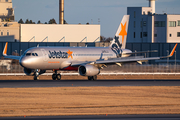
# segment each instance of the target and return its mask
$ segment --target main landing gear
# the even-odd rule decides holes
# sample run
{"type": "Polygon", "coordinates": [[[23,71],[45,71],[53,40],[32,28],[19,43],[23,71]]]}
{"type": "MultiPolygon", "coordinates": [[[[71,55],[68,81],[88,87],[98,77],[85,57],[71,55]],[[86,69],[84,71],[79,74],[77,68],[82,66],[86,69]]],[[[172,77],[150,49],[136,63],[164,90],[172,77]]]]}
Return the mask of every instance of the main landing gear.
{"type": "Polygon", "coordinates": [[[58,72],[55,70],[52,76],[52,79],[55,80],[61,80],[61,75],[56,73],[58,72]]]}
{"type": "Polygon", "coordinates": [[[88,80],[92,80],[96,81],[97,80],[97,76],[88,76],[88,80]]]}

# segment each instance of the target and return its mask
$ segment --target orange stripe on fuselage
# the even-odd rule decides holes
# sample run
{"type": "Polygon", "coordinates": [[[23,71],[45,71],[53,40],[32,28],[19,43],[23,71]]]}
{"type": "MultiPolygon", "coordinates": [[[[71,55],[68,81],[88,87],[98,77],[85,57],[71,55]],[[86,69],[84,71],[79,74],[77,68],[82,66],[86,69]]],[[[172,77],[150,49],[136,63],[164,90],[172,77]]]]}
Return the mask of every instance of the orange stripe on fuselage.
{"type": "Polygon", "coordinates": [[[55,61],[53,62],[49,61],[48,63],[52,64],[59,63],[61,63],[59,61],[55,61]]]}

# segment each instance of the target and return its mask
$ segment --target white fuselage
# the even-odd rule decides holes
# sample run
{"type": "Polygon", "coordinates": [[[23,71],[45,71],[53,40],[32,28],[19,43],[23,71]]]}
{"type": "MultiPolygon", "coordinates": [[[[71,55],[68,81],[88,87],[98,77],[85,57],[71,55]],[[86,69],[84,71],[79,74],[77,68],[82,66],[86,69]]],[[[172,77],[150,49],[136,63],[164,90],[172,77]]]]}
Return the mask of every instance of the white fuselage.
{"type": "MultiPolygon", "coordinates": [[[[106,60],[110,58],[117,58],[117,55],[113,52],[111,48],[107,47],[101,47],[97,48],[91,47],[38,47],[34,48],[31,48],[27,50],[21,58],[20,60],[20,64],[24,67],[30,69],[41,69],[46,70],[59,69],[63,69],[71,65],[72,62],[89,61],[93,61],[102,60],[102,59],[106,60]]],[[[127,49],[122,49],[121,52],[121,57],[127,57],[130,55],[126,55],[123,53],[131,53],[131,51],[127,49]]]]}

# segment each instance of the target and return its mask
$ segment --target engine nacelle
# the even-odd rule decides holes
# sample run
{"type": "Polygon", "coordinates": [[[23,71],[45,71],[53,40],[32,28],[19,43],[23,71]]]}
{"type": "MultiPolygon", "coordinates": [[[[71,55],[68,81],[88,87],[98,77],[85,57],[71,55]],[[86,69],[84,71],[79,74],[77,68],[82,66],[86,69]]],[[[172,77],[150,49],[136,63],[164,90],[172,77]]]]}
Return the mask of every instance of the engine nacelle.
{"type": "Polygon", "coordinates": [[[24,68],[24,73],[28,76],[33,76],[35,71],[35,70],[30,69],[26,68],[24,68]]]}
{"type": "MultiPolygon", "coordinates": [[[[28,76],[34,76],[35,72],[36,71],[31,69],[25,68],[24,69],[24,73],[28,76]]],[[[39,75],[43,74],[47,71],[45,70],[42,70],[38,71],[39,75]]]]}
{"type": "Polygon", "coordinates": [[[83,65],[85,66],[80,66],[78,69],[79,74],[82,76],[94,76],[99,74],[100,73],[100,69],[99,69],[96,67],[92,65],[83,65]]]}

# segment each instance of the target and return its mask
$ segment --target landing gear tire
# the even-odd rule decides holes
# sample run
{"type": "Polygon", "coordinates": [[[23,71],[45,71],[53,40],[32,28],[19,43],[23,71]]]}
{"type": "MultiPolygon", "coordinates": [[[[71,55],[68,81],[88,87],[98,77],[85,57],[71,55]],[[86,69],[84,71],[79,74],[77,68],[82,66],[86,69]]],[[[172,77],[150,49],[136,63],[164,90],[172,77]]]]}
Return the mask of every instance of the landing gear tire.
{"type": "Polygon", "coordinates": [[[53,80],[61,80],[61,75],[59,74],[53,74],[52,77],[53,80]]]}
{"type": "Polygon", "coordinates": [[[39,80],[39,76],[34,76],[34,80],[39,80]]]}
{"type": "Polygon", "coordinates": [[[56,80],[57,76],[56,74],[53,74],[52,77],[53,80],[56,80]]]}
{"type": "Polygon", "coordinates": [[[61,80],[61,75],[59,74],[57,74],[56,78],[57,76],[57,80],[61,80]]]}
{"type": "Polygon", "coordinates": [[[93,79],[95,82],[97,80],[97,76],[93,76],[92,80],[93,79]]]}
{"type": "Polygon", "coordinates": [[[88,80],[91,81],[92,79],[92,77],[90,76],[88,76],[88,80]]]}
{"type": "Polygon", "coordinates": [[[88,76],[88,80],[92,80],[96,81],[97,80],[97,76],[88,76]]]}

